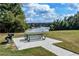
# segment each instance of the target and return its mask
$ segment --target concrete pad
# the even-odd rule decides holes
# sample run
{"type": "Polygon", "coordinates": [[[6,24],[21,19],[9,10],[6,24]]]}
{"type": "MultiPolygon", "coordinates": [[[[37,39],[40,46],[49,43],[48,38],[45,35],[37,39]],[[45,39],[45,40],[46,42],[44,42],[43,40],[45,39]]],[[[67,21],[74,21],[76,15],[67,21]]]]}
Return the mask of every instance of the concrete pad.
{"type": "Polygon", "coordinates": [[[47,38],[44,40],[33,40],[30,42],[28,42],[24,40],[26,38],[22,37],[20,38],[14,38],[13,40],[15,44],[19,51],[20,50],[31,48],[38,47],[40,46],[48,50],[53,53],[54,53],[59,56],[79,56],[79,55],[64,49],[54,45],[52,44],[55,43],[63,42],[55,39],[47,38]]]}
{"type": "Polygon", "coordinates": [[[61,42],[61,41],[56,40],[52,39],[52,40],[49,38],[47,38],[44,40],[39,39],[41,40],[33,40],[29,42],[26,40],[26,42],[24,37],[20,37],[22,38],[14,38],[13,40],[15,44],[19,51],[20,50],[30,48],[36,47],[40,46],[44,44],[48,44],[49,42],[49,44],[61,42]]]}

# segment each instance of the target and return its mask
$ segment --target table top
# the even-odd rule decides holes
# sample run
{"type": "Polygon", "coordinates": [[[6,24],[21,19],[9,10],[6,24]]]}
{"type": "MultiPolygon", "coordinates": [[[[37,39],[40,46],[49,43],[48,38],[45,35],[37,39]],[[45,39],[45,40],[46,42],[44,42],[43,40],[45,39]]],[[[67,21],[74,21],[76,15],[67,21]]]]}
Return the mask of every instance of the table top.
{"type": "Polygon", "coordinates": [[[40,28],[35,28],[26,30],[25,33],[26,34],[42,34],[49,31],[50,30],[46,27],[38,27],[40,28]]]}

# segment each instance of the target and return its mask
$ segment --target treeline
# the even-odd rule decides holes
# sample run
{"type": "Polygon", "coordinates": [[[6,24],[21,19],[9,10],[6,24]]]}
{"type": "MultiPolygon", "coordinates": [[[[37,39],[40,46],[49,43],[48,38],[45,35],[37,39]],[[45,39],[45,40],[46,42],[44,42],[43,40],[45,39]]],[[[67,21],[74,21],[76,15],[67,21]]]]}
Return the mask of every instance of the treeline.
{"type": "Polygon", "coordinates": [[[28,23],[28,24],[30,28],[35,27],[42,27],[40,26],[44,27],[48,27],[52,24],[50,23],[28,23]]]}
{"type": "Polygon", "coordinates": [[[13,3],[2,3],[4,4],[0,4],[0,32],[22,32],[26,29],[27,29],[28,26],[26,24],[24,20],[25,20],[25,17],[23,12],[21,8],[22,5],[21,4],[13,3]]]}
{"type": "Polygon", "coordinates": [[[77,12],[77,13],[73,15],[75,16],[64,17],[64,19],[62,20],[58,20],[60,19],[55,20],[50,26],[50,30],[78,30],[79,28],[79,12],[77,12]]]}

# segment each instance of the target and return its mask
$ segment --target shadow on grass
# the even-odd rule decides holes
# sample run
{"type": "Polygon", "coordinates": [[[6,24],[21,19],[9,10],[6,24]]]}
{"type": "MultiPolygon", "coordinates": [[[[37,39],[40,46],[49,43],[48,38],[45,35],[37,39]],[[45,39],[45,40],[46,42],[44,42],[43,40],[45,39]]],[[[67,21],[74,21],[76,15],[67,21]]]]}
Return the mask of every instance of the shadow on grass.
{"type": "Polygon", "coordinates": [[[8,43],[9,42],[4,41],[6,42],[1,42],[0,45],[4,45],[8,43]]]}

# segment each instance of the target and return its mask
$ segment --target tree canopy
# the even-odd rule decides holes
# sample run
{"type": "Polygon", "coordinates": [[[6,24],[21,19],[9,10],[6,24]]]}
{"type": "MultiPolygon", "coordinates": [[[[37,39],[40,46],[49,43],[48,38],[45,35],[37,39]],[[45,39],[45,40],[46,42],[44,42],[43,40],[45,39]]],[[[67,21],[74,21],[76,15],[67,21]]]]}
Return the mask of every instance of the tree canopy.
{"type": "Polygon", "coordinates": [[[49,30],[75,30],[79,29],[79,13],[78,11],[75,15],[74,13],[74,16],[64,17],[64,19],[62,20],[56,19],[58,20],[53,21],[53,22],[50,26],[51,29],[49,30]]]}
{"type": "Polygon", "coordinates": [[[0,32],[22,32],[28,27],[25,22],[25,16],[21,8],[21,4],[13,3],[2,3],[4,4],[0,4],[0,32]]]}

